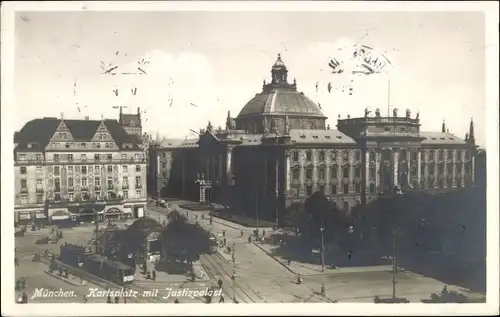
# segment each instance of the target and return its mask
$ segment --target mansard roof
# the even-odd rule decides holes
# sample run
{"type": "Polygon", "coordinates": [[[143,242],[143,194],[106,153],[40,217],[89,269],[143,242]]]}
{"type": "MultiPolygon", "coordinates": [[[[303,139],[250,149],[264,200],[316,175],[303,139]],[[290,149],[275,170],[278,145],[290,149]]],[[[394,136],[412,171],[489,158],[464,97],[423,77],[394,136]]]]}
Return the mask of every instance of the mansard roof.
{"type": "Polygon", "coordinates": [[[307,144],[344,144],[342,145],[350,144],[355,145],[356,143],[352,138],[348,136],[337,130],[331,129],[319,129],[315,130],[307,129],[290,129],[290,135],[292,142],[296,143],[307,144]]]}
{"type": "Polygon", "coordinates": [[[42,151],[48,144],[62,121],[63,121],[73,137],[74,141],[83,141],[90,142],[102,121],[118,146],[122,148],[124,143],[132,144],[133,149],[138,149],[139,139],[128,134],[117,120],[63,120],[56,118],[43,118],[41,119],[35,119],[27,122],[19,132],[15,134],[15,138],[14,143],[18,143],[16,150],[29,150],[42,151]],[[32,147],[28,148],[28,144],[32,144],[32,147]]]}
{"type": "Polygon", "coordinates": [[[452,134],[447,132],[420,132],[421,136],[426,138],[422,141],[422,145],[446,145],[450,144],[457,145],[465,145],[468,143],[467,142],[452,134]]]}

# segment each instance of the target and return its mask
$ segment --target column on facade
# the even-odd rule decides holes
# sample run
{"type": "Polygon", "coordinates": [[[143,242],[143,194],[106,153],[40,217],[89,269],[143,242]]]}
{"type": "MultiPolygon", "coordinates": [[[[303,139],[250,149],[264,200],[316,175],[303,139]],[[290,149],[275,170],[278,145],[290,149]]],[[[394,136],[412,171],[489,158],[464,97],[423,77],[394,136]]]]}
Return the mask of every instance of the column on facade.
{"type": "Polygon", "coordinates": [[[365,155],[365,192],[366,194],[369,190],[370,171],[370,154],[369,150],[366,150],[365,155]]]}
{"type": "Polygon", "coordinates": [[[429,181],[428,183],[429,177],[429,159],[430,159],[429,155],[429,150],[425,150],[423,154],[424,154],[424,188],[428,188],[428,187],[429,181]]]}
{"type": "Polygon", "coordinates": [[[325,163],[326,167],[325,172],[325,193],[330,193],[331,195],[331,185],[330,187],[331,181],[331,157],[329,152],[327,156],[327,154],[325,154],[325,163]]]}
{"type": "Polygon", "coordinates": [[[407,183],[406,185],[413,186],[412,181],[412,166],[411,155],[414,150],[414,149],[409,148],[411,149],[406,149],[406,167],[407,165],[406,171],[407,175],[406,179],[407,183]]]}
{"type": "Polygon", "coordinates": [[[290,150],[286,150],[285,153],[285,170],[286,176],[285,174],[286,180],[286,185],[285,190],[287,194],[290,190],[291,182],[291,169],[290,154],[290,150]]]}
{"type": "Polygon", "coordinates": [[[472,185],[476,184],[475,183],[475,157],[474,153],[472,153],[471,158],[471,169],[472,185]]]}
{"type": "Polygon", "coordinates": [[[267,153],[265,153],[264,156],[264,168],[263,173],[264,171],[263,180],[264,180],[263,189],[264,193],[267,193],[268,187],[268,160],[267,153]]]}
{"type": "Polygon", "coordinates": [[[438,176],[439,168],[438,157],[439,159],[438,151],[433,151],[433,159],[434,165],[433,163],[434,168],[433,175],[434,175],[433,180],[433,187],[436,188],[438,187],[438,176]]]}
{"type": "Polygon", "coordinates": [[[305,162],[305,151],[300,149],[299,154],[300,173],[300,194],[303,195],[305,191],[305,170],[304,166],[305,162]]]}
{"type": "Polygon", "coordinates": [[[463,149],[461,152],[461,178],[460,183],[461,181],[461,187],[464,187],[465,185],[465,177],[464,179],[465,171],[465,152],[463,149]]]}
{"type": "Polygon", "coordinates": [[[181,164],[182,174],[181,178],[182,180],[182,197],[185,197],[185,185],[186,181],[185,168],[185,159],[183,154],[181,154],[181,164]]]}
{"type": "MultiPolygon", "coordinates": [[[[156,183],[156,189],[158,198],[160,198],[160,185],[161,165],[160,156],[161,152],[156,152],[157,154],[157,159],[156,176],[156,180],[155,185],[156,183]]],[[[121,175],[123,175],[122,173],[121,175]]]]}
{"type": "Polygon", "coordinates": [[[448,174],[448,151],[446,150],[440,150],[443,151],[443,162],[441,162],[441,163],[443,167],[443,175],[440,177],[443,177],[443,188],[447,188],[448,184],[447,180],[448,174]]]}
{"type": "Polygon", "coordinates": [[[421,170],[422,168],[421,163],[422,165],[421,154],[422,154],[420,150],[417,150],[417,187],[421,187],[421,170]]]}
{"type": "Polygon", "coordinates": [[[375,158],[376,176],[376,188],[378,192],[380,189],[380,171],[381,165],[380,167],[381,161],[381,153],[378,149],[375,153],[375,158]]]}
{"type": "Polygon", "coordinates": [[[457,186],[456,181],[456,165],[457,151],[455,150],[453,150],[452,155],[452,186],[455,187],[457,186]]]}
{"type": "Polygon", "coordinates": [[[349,152],[348,150],[348,158],[349,174],[348,178],[349,186],[349,192],[353,192],[355,191],[354,172],[354,151],[350,150],[349,152]]]}
{"type": "Polygon", "coordinates": [[[233,185],[232,165],[232,147],[228,147],[227,149],[226,160],[226,173],[227,185],[233,185]]]}
{"type": "Polygon", "coordinates": [[[218,180],[222,180],[223,178],[223,156],[224,155],[220,154],[218,156],[218,180]]]}
{"type": "Polygon", "coordinates": [[[399,157],[399,151],[395,150],[393,152],[393,185],[395,186],[399,185],[398,178],[399,157]]]}
{"type": "Polygon", "coordinates": [[[318,152],[315,150],[311,150],[312,154],[312,161],[313,167],[312,174],[313,190],[314,192],[317,188],[318,180],[318,174],[317,163],[318,161],[317,156],[318,152]]]}

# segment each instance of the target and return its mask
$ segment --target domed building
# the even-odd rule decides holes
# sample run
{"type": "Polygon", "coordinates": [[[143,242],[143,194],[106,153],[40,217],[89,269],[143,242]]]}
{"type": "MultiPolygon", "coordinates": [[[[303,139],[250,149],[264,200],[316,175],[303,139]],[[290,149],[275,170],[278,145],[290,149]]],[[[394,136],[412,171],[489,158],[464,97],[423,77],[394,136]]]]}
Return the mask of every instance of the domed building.
{"type": "Polygon", "coordinates": [[[413,119],[409,110],[402,116],[398,116],[396,108],[392,117],[382,117],[378,109],[372,117],[367,110],[364,117],[338,120],[337,129],[330,129],[319,106],[297,89],[297,82],[288,82],[288,70],[279,54],[271,70],[271,82],[262,84],[262,92],[257,94],[246,103],[235,119],[228,111],[225,129],[215,129],[210,122],[205,129],[200,130],[198,139],[188,140],[166,140],[151,149],[151,158],[157,161],[150,164],[150,195],[154,197],[182,197],[194,200],[217,202],[254,214],[258,211],[261,218],[280,219],[285,208],[296,201],[304,201],[315,192],[321,191],[342,210],[349,212],[353,206],[368,202],[397,188],[432,190],[444,190],[472,185],[474,181],[474,161],[475,145],[473,122],[465,141],[447,132],[444,123],[440,132],[421,132],[418,115],[413,119]]]}

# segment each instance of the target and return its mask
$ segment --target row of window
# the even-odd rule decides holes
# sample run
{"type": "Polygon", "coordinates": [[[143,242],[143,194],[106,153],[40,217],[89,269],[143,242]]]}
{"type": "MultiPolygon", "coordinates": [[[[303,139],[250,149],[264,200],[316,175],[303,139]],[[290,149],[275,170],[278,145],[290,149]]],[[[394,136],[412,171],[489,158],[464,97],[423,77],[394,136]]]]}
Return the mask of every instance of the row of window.
{"type": "MultiPolygon", "coordinates": [[[[339,190],[339,186],[335,185],[330,185],[330,193],[335,195],[336,194],[348,194],[350,193],[348,184],[344,184],[340,193],[339,190]]],[[[305,187],[306,191],[306,195],[309,196],[313,194],[313,187],[314,186],[310,185],[305,187]]],[[[362,190],[361,185],[362,184],[356,184],[354,188],[354,192],[358,194],[360,194],[362,190]]],[[[300,188],[298,187],[292,187],[292,191],[294,196],[299,196],[300,192],[300,188]]],[[[320,185],[319,187],[318,185],[318,191],[324,193],[325,193],[326,188],[324,185],[320,185]]],[[[373,184],[370,184],[370,191],[371,193],[375,193],[375,184],[371,183],[373,184]]]]}
{"type": "MultiPolygon", "coordinates": [[[[53,160],[57,162],[62,160],[73,161],[75,160],[74,154],[53,154],[53,160]]],[[[113,160],[113,154],[108,153],[106,154],[94,154],[94,160],[98,161],[105,160],[113,160]]],[[[25,161],[27,158],[26,154],[22,153],[18,153],[18,160],[25,161]]],[[[35,161],[43,161],[43,156],[38,152],[35,156],[35,161]]],[[[80,154],[80,161],[87,161],[87,155],[87,153],[80,154]]],[[[124,160],[129,159],[127,153],[121,153],[121,159],[124,160]]],[[[136,153],[132,159],[139,161],[141,158],[140,154],[136,153]]],[[[142,159],[144,156],[142,154],[142,159]]]]}
{"type": "MultiPolygon", "coordinates": [[[[319,168],[317,172],[318,178],[318,179],[322,180],[326,179],[326,169],[322,168],[319,168]]],[[[293,169],[292,172],[292,179],[295,180],[299,180],[300,178],[300,170],[298,169],[293,169]]],[[[310,180],[313,178],[313,170],[311,169],[306,169],[305,172],[305,179],[310,180]]],[[[338,170],[337,166],[332,166],[331,171],[331,178],[333,179],[337,178],[338,170]]],[[[361,176],[361,168],[355,166],[354,171],[354,177],[356,178],[360,178],[361,176]]],[[[347,166],[342,168],[342,174],[344,178],[348,178],[349,176],[349,167],[347,166]]]]}
{"type": "MultiPolygon", "coordinates": [[[[451,160],[453,156],[453,150],[431,150],[429,153],[429,159],[432,160],[434,159],[435,155],[437,155],[439,161],[445,161],[445,152],[447,155],[447,160],[451,160]]],[[[413,151],[401,150],[399,153],[399,160],[407,160],[407,155],[409,152],[411,161],[416,161],[418,153],[417,151],[413,151]]],[[[386,161],[391,160],[394,152],[390,150],[382,150],[382,160],[386,161]]],[[[321,162],[325,161],[326,156],[325,151],[319,151],[318,156],[318,160],[321,162]]],[[[299,151],[294,151],[292,155],[292,159],[295,163],[299,161],[299,151]]],[[[369,162],[375,162],[376,158],[376,152],[369,152],[369,162]]],[[[312,161],[312,150],[308,150],[310,151],[306,151],[306,161],[312,161]]],[[[342,151],[343,160],[347,162],[349,155],[349,151],[342,151]]],[[[355,153],[355,160],[358,161],[361,159],[361,153],[358,149],[355,153]]],[[[335,160],[337,157],[337,152],[332,150],[331,155],[332,160],[335,160]]],[[[469,158],[470,152],[466,150],[466,158],[469,158]]]]}
{"type": "MultiPolygon", "coordinates": [[[[42,193],[38,193],[36,197],[36,204],[42,204],[45,202],[44,199],[44,194],[42,193]]],[[[21,204],[28,204],[29,202],[28,198],[28,194],[21,194],[20,200],[21,204]]],[[[74,192],[70,192],[69,191],[68,196],[69,201],[74,201],[76,196],[74,192]]],[[[122,195],[124,199],[128,199],[129,197],[129,191],[127,190],[123,190],[122,195]]],[[[116,196],[114,192],[108,192],[106,196],[109,199],[115,198],[116,196]]],[[[61,201],[61,195],[59,194],[54,194],[54,201],[61,201]]],[[[136,197],[141,197],[142,193],[143,192],[139,189],[135,190],[136,197]]],[[[100,194],[101,193],[95,193],[96,195],[96,199],[99,200],[102,198],[100,194]]],[[[81,195],[82,196],[82,200],[85,200],[83,195],[81,195]]],[[[82,192],[82,194],[86,193],[82,192]]]]}
{"type": "MultiPolygon", "coordinates": [[[[326,151],[319,151],[318,155],[318,159],[320,162],[324,162],[325,160],[326,155],[326,151]]],[[[295,163],[299,161],[299,153],[298,151],[294,151],[293,153],[292,151],[292,159],[295,163]]],[[[313,152],[313,150],[306,151],[306,161],[312,161],[312,156],[313,152]]],[[[343,151],[342,153],[344,161],[348,160],[349,155],[349,151],[343,151]]],[[[361,157],[361,153],[359,150],[355,151],[355,158],[358,162],[359,161],[361,157]]],[[[337,152],[332,150],[331,155],[332,160],[335,160],[337,157],[337,152]]]]}
{"type": "MultiPolygon", "coordinates": [[[[92,167],[90,166],[88,170],[86,166],[68,166],[67,169],[68,173],[71,174],[76,170],[76,173],[87,174],[88,171],[91,171],[92,167]]],[[[108,173],[112,173],[113,171],[117,172],[117,165],[106,165],[106,169],[108,173]]],[[[53,167],[53,172],[55,176],[60,175],[61,169],[58,165],[53,167]]],[[[24,167],[20,167],[20,175],[27,175],[27,167],[22,166],[24,167]]],[[[93,168],[96,174],[99,174],[101,171],[101,166],[96,165],[93,168]]],[[[128,173],[128,165],[122,165],[122,173],[128,173]]],[[[135,165],[135,172],[141,172],[141,165],[135,165]]],[[[36,169],[37,173],[42,173],[42,167],[37,165],[36,169]]]]}
{"type": "MultiPolygon", "coordinates": [[[[84,177],[80,179],[77,179],[77,183],[81,183],[81,187],[86,187],[88,184],[87,178],[84,177]]],[[[57,193],[60,189],[61,183],[60,179],[54,179],[54,184],[55,190],[57,193]]],[[[122,177],[122,188],[127,188],[129,183],[128,181],[129,177],[122,177]]],[[[43,179],[36,179],[36,185],[37,189],[43,189],[43,179]]],[[[75,183],[75,179],[69,176],[67,184],[68,187],[74,187],[75,183]]],[[[107,180],[108,188],[112,188],[114,183],[114,179],[112,177],[108,177],[107,180]]],[[[21,179],[21,189],[27,190],[28,187],[26,179],[21,179]]],[[[137,176],[135,179],[136,188],[140,187],[142,186],[141,177],[137,176]]],[[[101,186],[101,177],[94,177],[94,186],[101,186]]],[[[52,186],[52,180],[48,179],[48,187],[51,188],[52,186]]]]}

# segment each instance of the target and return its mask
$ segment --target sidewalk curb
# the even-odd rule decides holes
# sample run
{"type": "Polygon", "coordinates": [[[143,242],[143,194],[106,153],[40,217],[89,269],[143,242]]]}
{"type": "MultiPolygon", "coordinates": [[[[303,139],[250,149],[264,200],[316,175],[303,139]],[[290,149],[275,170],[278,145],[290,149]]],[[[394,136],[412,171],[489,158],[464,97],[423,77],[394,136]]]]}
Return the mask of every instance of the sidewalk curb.
{"type": "Polygon", "coordinates": [[[84,286],[88,284],[88,282],[82,278],[83,283],[79,284],[71,282],[67,279],[56,275],[44,270],[44,274],[45,273],[50,276],[54,277],[62,281],[74,286],[84,286]]]}
{"type": "Polygon", "coordinates": [[[268,251],[261,247],[258,243],[252,242],[255,246],[256,246],[261,250],[267,254],[265,255],[267,255],[277,262],[282,266],[286,268],[287,270],[296,275],[298,275],[297,273],[290,268],[285,264],[280,261],[269,253],[268,251]]]}

